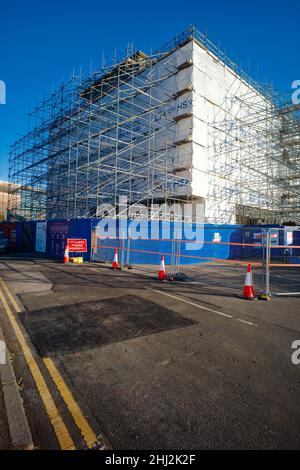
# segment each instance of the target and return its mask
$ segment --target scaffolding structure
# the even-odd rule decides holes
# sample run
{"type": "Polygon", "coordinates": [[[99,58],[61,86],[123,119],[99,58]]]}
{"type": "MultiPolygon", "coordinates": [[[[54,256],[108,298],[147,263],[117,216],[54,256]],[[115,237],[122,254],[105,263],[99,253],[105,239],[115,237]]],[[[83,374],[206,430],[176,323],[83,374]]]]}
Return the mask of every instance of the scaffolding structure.
{"type": "MultiPolygon", "coordinates": [[[[198,201],[192,190],[193,168],[182,168],[176,161],[176,149],[193,139],[192,133],[184,140],[178,140],[178,122],[185,118],[193,119],[193,111],[177,114],[173,112],[179,97],[193,92],[193,82],[179,86],[176,79],[181,71],[193,66],[192,60],[174,61],[174,53],[190,43],[197,42],[215,60],[232,71],[248,88],[233,94],[228,93],[221,107],[223,114],[216,114],[209,123],[207,176],[208,182],[207,206],[213,208],[206,222],[226,223],[230,220],[228,211],[235,211],[237,222],[259,221],[269,223],[288,221],[300,222],[299,106],[292,107],[270,87],[259,85],[195,28],[191,27],[156,52],[149,54],[130,48],[110,65],[101,67],[84,78],[74,73],[69,82],[62,84],[30,112],[29,132],[11,146],[9,165],[10,195],[9,208],[13,216],[27,220],[48,219],[92,218],[103,214],[100,209],[106,204],[107,214],[113,215],[111,207],[117,207],[122,196],[126,197],[128,205],[181,204],[198,201]]],[[[152,218],[153,214],[150,210],[144,217],[152,218]]],[[[159,215],[168,219],[170,213],[159,215]]]]}
{"type": "MultiPolygon", "coordinates": [[[[68,83],[62,85],[30,113],[30,132],[18,140],[10,149],[9,180],[17,184],[21,195],[21,207],[17,207],[20,216],[27,219],[95,217],[99,214],[99,209],[103,204],[118,205],[120,196],[125,196],[130,204],[144,203],[148,204],[187,200],[180,189],[183,179],[175,174],[171,150],[174,146],[175,120],[165,111],[173,99],[173,90],[163,87],[170,77],[175,76],[178,70],[168,51],[146,55],[140,51],[130,52],[117,63],[93,73],[85,79],[74,75],[68,83]]],[[[11,213],[16,209],[11,205],[11,213]]],[[[11,196],[15,193],[12,187],[11,196]]]]}
{"type": "Polygon", "coordinates": [[[226,207],[231,207],[237,216],[236,223],[280,223],[300,223],[300,105],[291,105],[290,98],[283,93],[276,90],[270,85],[265,85],[263,90],[258,93],[256,89],[249,87],[246,93],[227,96],[222,105],[226,118],[218,122],[218,115],[210,125],[210,149],[209,168],[211,193],[209,197],[224,203],[226,207]]]}

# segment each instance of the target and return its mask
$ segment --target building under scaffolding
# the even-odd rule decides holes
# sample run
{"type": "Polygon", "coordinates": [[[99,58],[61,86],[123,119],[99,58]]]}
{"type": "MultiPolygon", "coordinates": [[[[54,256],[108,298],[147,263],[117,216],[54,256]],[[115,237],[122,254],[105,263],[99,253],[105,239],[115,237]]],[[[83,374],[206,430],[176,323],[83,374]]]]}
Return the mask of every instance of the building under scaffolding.
{"type": "Polygon", "coordinates": [[[86,79],[74,74],[69,82],[62,85],[30,113],[30,131],[11,147],[9,170],[11,185],[10,209],[12,213],[27,219],[97,217],[103,204],[117,206],[121,196],[125,196],[130,204],[147,204],[200,203],[205,206],[205,223],[271,223],[289,221],[300,223],[300,136],[299,105],[293,106],[269,86],[261,86],[248,76],[219,49],[192,26],[172,41],[151,55],[138,51],[132,51],[111,65],[92,72],[86,79]],[[22,202],[15,208],[16,190],[22,202]]]}

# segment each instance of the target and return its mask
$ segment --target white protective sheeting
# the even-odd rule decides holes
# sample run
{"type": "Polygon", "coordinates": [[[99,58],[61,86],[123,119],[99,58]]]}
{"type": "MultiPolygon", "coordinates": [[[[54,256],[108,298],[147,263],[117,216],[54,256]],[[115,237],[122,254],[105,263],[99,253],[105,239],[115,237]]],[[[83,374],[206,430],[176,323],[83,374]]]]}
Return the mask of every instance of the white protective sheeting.
{"type": "MultiPolygon", "coordinates": [[[[243,121],[249,119],[250,110],[263,101],[263,97],[227,67],[215,58],[211,54],[194,42],[193,47],[193,142],[192,193],[196,196],[204,197],[206,201],[205,217],[208,222],[219,223],[236,223],[236,204],[264,207],[267,205],[266,194],[259,188],[257,166],[264,156],[265,149],[271,144],[267,138],[254,136],[257,142],[257,163],[250,157],[245,143],[251,132],[255,132],[262,136],[266,135],[265,121],[260,124],[260,129],[253,130],[244,126],[243,121]]],[[[269,183],[264,176],[260,174],[261,188],[266,187],[269,183]]],[[[255,149],[251,148],[251,153],[255,155],[255,149]]],[[[277,174],[279,170],[272,170],[277,174]]]]}

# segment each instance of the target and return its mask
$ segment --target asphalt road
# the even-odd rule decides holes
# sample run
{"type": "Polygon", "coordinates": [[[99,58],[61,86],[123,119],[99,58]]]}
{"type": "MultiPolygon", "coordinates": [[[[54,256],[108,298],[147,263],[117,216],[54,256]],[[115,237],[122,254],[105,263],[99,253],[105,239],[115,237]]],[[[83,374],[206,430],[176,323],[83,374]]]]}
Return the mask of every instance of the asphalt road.
{"type": "MultiPolygon", "coordinates": [[[[130,271],[114,271],[103,265],[66,266],[45,260],[16,260],[1,258],[1,276],[10,290],[14,290],[21,300],[21,313],[15,313],[18,323],[44,377],[57,408],[76,448],[87,448],[86,442],[62,393],[45,366],[45,357],[52,361],[99,441],[96,445],[118,449],[285,449],[300,448],[300,367],[291,363],[291,343],[300,337],[300,298],[277,298],[269,302],[248,302],[236,297],[242,273],[238,270],[230,271],[225,267],[215,269],[203,266],[189,270],[194,282],[178,283],[160,283],[143,268],[130,271]]],[[[1,322],[10,350],[15,354],[14,367],[17,378],[22,378],[24,403],[34,442],[37,448],[60,448],[59,443],[19,344],[5,311],[1,308],[1,322]]],[[[298,279],[298,271],[293,276],[298,279]]]]}

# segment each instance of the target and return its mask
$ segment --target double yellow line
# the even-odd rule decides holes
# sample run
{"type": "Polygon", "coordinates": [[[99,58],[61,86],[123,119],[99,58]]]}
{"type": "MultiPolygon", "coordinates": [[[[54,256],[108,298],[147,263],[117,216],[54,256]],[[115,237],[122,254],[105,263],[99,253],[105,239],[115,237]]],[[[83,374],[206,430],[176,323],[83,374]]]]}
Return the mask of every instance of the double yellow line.
{"type": "MultiPolygon", "coordinates": [[[[58,411],[53,398],[40,369],[35,359],[11,308],[8,303],[4,294],[5,292],[16,314],[22,311],[3,279],[0,276],[0,299],[15,334],[18,340],[25,358],[38,390],[40,396],[62,450],[75,450],[76,448],[72,438],[58,411]]],[[[87,445],[90,449],[96,442],[97,438],[83,414],[53,362],[50,358],[44,358],[44,363],[75,422],[75,423],[87,445]]]]}

